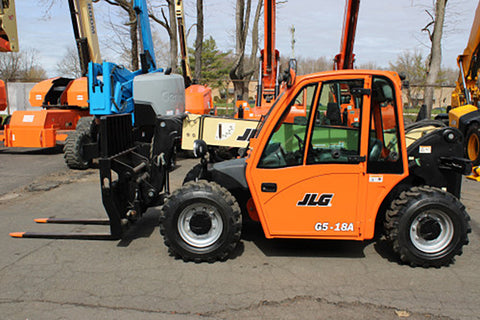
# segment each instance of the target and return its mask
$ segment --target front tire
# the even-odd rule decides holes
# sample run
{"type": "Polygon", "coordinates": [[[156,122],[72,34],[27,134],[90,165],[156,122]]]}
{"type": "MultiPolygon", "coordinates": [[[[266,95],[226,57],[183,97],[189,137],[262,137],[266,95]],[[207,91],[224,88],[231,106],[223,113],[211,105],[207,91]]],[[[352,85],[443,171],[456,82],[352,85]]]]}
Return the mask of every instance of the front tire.
{"type": "Polygon", "coordinates": [[[469,224],[470,219],[463,206],[458,199],[449,193],[437,188],[426,186],[414,187],[402,193],[392,204],[386,215],[385,228],[387,238],[391,241],[394,252],[398,254],[402,261],[412,266],[435,267],[447,266],[452,262],[455,256],[462,254],[462,247],[468,243],[468,234],[471,230],[469,224]]]}
{"type": "Polygon", "coordinates": [[[172,255],[185,261],[206,262],[222,261],[227,259],[239,242],[241,233],[242,219],[239,205],[229,191],[215,183],[203,181],[190,182],[175,191],[166,201],[162,208],[160,222],[160,232],[164,238],[164,242],[172,255]]]}

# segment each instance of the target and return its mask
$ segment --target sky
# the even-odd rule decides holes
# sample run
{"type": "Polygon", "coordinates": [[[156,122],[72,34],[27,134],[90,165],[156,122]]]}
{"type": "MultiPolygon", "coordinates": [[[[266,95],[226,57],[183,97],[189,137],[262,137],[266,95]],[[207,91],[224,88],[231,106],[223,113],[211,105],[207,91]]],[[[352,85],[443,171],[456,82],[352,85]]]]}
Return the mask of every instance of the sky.
{"type": "MultiPolygon", "coordinates": [[[[385,68],[404,52],[418,50],[426,56],[429,52],[427,34],[421,30],[431,19],[424,10],[432,7],[433,0],[361,0],[354,50],[357,65],[373,62],[378,66],[385,68]]],[[[291,46],[291,27],[295,26],[295,41],[294,56],[299,57],[334,57],[339,51],[345,5],[345,0],[290,0],[277,6],[277,20],[276,45],[282,59],[289,59],[293,54],[291,46]]],[[[57,0],[47,16],[45,12],[45,1],[15,0],[16,6],[19,46],[21,51],[34,49],[40,65],[45,69],[50,77],[56,76],[56,66],[66,53],[68,48],[74,46],[74,38],[66,0],[57,0]]],[[[463,52],[468,39],[478,3],[474,0],[453,0],[447,2],[447,12],[444,37],[442,41],[443,67],[456,68],[456,57],[463,52]]],[[[205,37],[212,36],[221,50],[233,50],[235,43],[235,0],[204,0],[205,22],[205,37]]],[[[97,28],[101,45],[101,51],[104,58],[115,59],[115,54],[105,46],[113,35],[108,26],[110,20],[115,18],[115,9],[108,5],[103,1],[94,4],[97,28]]],[[[195,0],[185,0],[187,30],[195,21],[195,0]]],[[[167,42],[167,34],[159,28],[159,33],[163,40],[167,42]]],[[[192,32],[188,40],[189,45],[193,44],[195,32],[192,32]]],[[[259,48],[263,48],[262,41],[259,48]]]]}

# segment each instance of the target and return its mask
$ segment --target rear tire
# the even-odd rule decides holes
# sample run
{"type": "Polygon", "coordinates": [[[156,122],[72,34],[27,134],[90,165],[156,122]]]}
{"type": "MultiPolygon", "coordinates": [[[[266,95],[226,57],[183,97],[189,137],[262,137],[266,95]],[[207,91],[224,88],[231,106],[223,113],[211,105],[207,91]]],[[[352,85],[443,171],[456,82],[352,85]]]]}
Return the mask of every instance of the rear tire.
{"type": "Polygon", "coordinates": [[[206,262],[222,261],[227,259],[239,242],[241,233],[242,219],[239,205],[229,191],[215,183],[205,181],[189,182],[175,191],[166,201],[161,211],[160,226],[160,232],[163,236],[165,245],[169,248],[170,254],[185,261],[206,262]]]}
{"type": "Polygon", "coordinates": [[[64,150],[64,158],[67,165],[70,169],[84,170],[90,168],[92,160],[86,160],[83,153],[83,145],[93,142],[92,136],[94,124],[92,116],[80,118],[77,122],[75,131],[69,134],[65,141],[64,150]]]}
{"type": "Polygon", "coordinates": [[[471,160],[474,166],[480,165],[480,136],[479,125],[476,123],[472,123],[468,128],[465,135],[465,153],[467,158],[471,160]]]}
{"type": "Polygon", "coordinates": [[[70,169],[84,170],[88,169],[91,165],[91,161],[85,159],[83,152],[83,145],[93,142],[90,136],[86,131],[75,131],[70,133],[65,141],[64,152],[64,158],[67,165],[70,169]]]}
{"type": "Polygon", "coordinates": [[[399,255],[401,261],[412,266],[435,267],[447,266],[451,263],[456,255],[462,255],[462,246],[468,244],[468,234],[471,230],[469,224],[469,217],[460,201],[451,194],[440,189],[426,186],[415,187],[403,192],[392,204],[386,214],[385,229],[387,237],[392,243],[393,251],[399,255]]]}
{"type": "Polygon", "coordinates": [[[76,131],[84,131],[90,134],[91,134],[92,128],[94,126],[93,119],[94,121],[94,117],[90,116],[86,117],[81,117],[77,122],[76,127],[76,131]]]}

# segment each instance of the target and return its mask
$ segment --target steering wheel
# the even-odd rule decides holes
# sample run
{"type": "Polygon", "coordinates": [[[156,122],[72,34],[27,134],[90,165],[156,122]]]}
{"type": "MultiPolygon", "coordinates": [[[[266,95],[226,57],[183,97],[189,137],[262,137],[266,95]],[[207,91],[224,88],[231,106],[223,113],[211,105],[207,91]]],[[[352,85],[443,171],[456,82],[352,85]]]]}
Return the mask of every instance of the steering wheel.
{"type": "Polygon", "coordinates": [[[386,147],[387,150],[392,151],[393,151],[393,149],[397,143],[397,136],[394,136],[394,138],[390,140],[390,141],[386,147]]]}
{"type": "Polygon", "coordinates": [[[298,141],[299,149],[303,149],[304,145],[304,141],[296,134],[294,134],[294,136],[297,140],[298,141]]]}
{"type": "Polygon", "coordinates": [[[264,151],[264,156],[262,156],[261,162],[263,166],[273,168],[285,166],[287,163],[285,157],[286,157],[286,153],[280,143],[276,142],[276,143],[269,144],[264,151]]]}

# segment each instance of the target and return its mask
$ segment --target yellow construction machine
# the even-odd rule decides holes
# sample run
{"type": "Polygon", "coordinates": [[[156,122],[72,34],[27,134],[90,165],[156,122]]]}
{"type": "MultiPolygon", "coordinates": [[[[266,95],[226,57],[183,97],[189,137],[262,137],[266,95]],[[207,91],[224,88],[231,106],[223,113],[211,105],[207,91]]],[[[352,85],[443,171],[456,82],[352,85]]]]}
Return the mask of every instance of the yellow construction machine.
{"type": "Polygon", "coordinates": [[[479,112],[480,92],[478,82],[478,74],[480,66],[480,1],[476,11],[468,42],[463,54],[459,55],[457,59],[457,63],[459,67],[459,76],[456,83],[456,87],[452,94],[451,101],[451,108],[448,113],[449,126],[458,128],[465,136],[465,154],[477,167],[480,163],[480,110],[479,112]]]}

